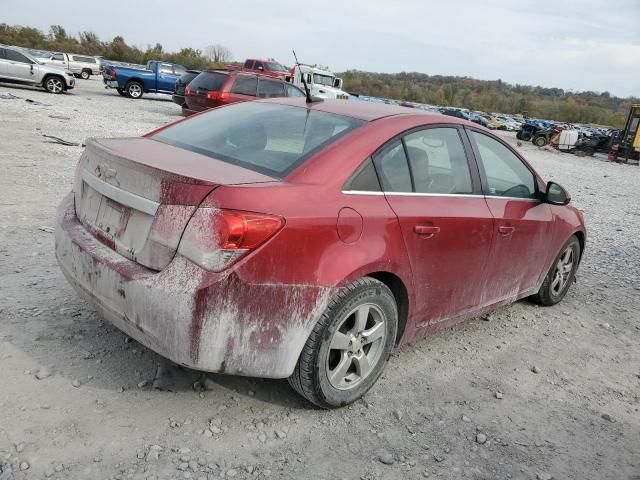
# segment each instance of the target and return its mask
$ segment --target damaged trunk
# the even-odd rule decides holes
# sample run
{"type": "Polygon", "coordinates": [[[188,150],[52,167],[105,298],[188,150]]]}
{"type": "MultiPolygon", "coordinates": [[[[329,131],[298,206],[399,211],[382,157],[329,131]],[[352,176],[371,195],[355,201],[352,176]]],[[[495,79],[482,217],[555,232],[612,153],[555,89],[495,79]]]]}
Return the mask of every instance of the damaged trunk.
{"type": "Polygon", "coordinates": [[[275,181],[271,177],[205,156],[145,138],[125,139],[89,139],[85,150],[78,164],[74,186],[75,210],[79,221],[101,242],[125,257],[153,270],[160,270],[167,266],[174,256],[187,223],[205,197],[220,185],[234,185],[275,181]]]}

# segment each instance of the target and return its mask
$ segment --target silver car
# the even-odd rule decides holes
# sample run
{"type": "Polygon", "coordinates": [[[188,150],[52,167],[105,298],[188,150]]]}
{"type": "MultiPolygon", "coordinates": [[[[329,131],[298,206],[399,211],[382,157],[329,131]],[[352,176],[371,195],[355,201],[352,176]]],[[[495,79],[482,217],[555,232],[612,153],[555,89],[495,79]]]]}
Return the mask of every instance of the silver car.
{"type": "Polygon", "coordinates": [[[75,85],[75,79],[73,73],[57,66],[44,64],[27,52],[19,48],[10,46],[0,45],[0,82],[22,84],[42,87],[51,93],[58,94],[70,89],[73,89],[75,85]]]}

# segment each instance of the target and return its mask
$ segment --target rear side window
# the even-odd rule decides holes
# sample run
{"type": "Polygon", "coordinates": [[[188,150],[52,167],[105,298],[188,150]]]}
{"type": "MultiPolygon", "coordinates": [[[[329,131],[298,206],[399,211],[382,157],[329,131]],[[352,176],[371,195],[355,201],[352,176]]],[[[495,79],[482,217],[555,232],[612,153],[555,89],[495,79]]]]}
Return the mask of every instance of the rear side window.
{"type": "Polygon", "coordinates": [[[0,59],[6,59],[6,53],[5,49],[0,48],[0,59]]]}
{"type": "Polygon", "coordinates": [[[344,186],[343,190],[348,191],[380,191],[380,184],[371,158],[369,158],[361,165],[348,182],[344,186]]]}
{"type": "Polygon", "coordinates": [[[374,162],[384,191],[389,192],[412,192],[412,187],[411,176],[403,145],[400,140],[396,140],[384,148],[374,156],[374,162]]]}
{"type": "Polygon", "coordinates": [[[244,63],[244,68],[250,69],[253,68],[254,61],[252,60],[246,60],[245,65],[244,63]]]}
{"type": "Polygon", "coordinates": [[[471,177],[465,151],[457,129],[453,128],[430,128],[414,132],[404,137],[416,192],[421,193],[450,194],[469,194],[473,193],[471,177]]]}
{"type": "Polygon", "coordinates": [[[487,181],[488,195],[521,198],[536,198],[537,194],[536,184],[534,175],[520,159],[504,145],[498,141],[478,132],[472,131],[470,136],[475,142],[480,158],[481,165],[484,169],[487,181]]]}
{"type": "Polygon", "coordinates": [[[253,96],[255,97],[257,93],[257,86],[258,82],[256,77],[237,77],[231,89],[231,93],[253,96]]]}
{"type": "Polygon", "coordinates": [[[284,82],[279,82],[261,79],[258,85],[258,96],[261,97],[266,98],[281,97],[285,96],[284,86],[284,82]]]}
{"type": "Polygon", "coordinates": [[[255,102],[241,102],[207,112],[171,126],[153,135],[152,139],[234,164],[278,178],[282,178],[316,152],[326,147],[365,123],[358,119],[293,106],[255,102]]]}
{"type": "Polygon", "coordinates": [[[208,91],[219,91],[228,77],[226,74],[210,72],[203,72],[194,79],[192,81],[190,84],[190,89],[198,89],[208,91]]]}

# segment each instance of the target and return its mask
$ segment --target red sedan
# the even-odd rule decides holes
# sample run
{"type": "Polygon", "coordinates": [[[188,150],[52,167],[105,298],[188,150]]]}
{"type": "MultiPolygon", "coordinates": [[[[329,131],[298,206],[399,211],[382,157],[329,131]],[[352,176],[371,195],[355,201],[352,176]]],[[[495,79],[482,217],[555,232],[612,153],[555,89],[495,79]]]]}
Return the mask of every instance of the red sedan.
{"type": "Polygon", "coordinates": [[[182,365],[205,371],[288,379],[295,390],[320,407],[336,407],[355,401],[377,381],[393,348],[434,331],[526,297],[548,306],[563,299],[575,276],[585,244],[585,229],[581,212],[569,205],[570,195],[557,183],[543,181],[523,158],[505,142],[479,126],[451,117],[410,109],[352,101],[307,102],[303,99],[273,99],[221,107],[167,126],[139,138],[90,140],[78,164],[74,187],[59,207],[55,252],[66,278],[111,322],[144,345],[182,365]]]}

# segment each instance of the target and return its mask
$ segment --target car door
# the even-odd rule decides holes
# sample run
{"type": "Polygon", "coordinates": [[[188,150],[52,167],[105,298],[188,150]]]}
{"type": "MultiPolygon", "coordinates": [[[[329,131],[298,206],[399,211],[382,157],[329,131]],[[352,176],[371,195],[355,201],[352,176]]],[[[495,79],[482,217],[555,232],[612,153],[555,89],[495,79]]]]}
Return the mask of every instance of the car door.
{"type": "Polygon", "coordinates": [[[474,129],[467,129],[479,168],[487,204],[496,221],[490,262],[487,272],[492,285],[491,289],[496,301],[515,298],[527,294],[534,293],[550,254],[546,247],[552,234],[552,213],[548,204],[542,202],[541,183],[530,168],[507,144],[488,134],[474,129]]]}
{"type": "Polygon", "coordinates": [[[55,65],[61,66],[66,68],[70,68],[69,67],[65,54],[61,53],[57,53],[52,56],[48,62],[49,63],[55,65]]]}
{"type": "Polygon", "coordinates": [[[34,74],[32,61],[19,52],[10,49],[6,49],[5,52],[7,71],[7,77],[26,83],[34,83],[38,80],[34,80],[35,76],[34,74]]]}
{"type": "Polygon", "coordinates": [[[417,326],[421,327],[468,314],[479,308],[485,297],[485,269],[490,250],[494,220],[482,194],[477,168],[469,161],[470,149],[462,128],[449,125],[440,125],[416,130],[390,143],[374,156],[374,161],[385,195],[399,222],[410,261],[414,280],[417,326]]]}
{"type": "Polygon", "coordinates": [[[158,91],[169,92],[173,92],[174,87],[178,76],[174,74],[173,64],[162,63],[158,66],[157,83],[156,87],[158,91]]]}
{"type": "Polygon", "coordinates": [[[0,48],[0,78],[7,78],[8,76],[7,69],[8,65],[8,61],[6,58],[6,51],[4,48],[0,48]]]}

